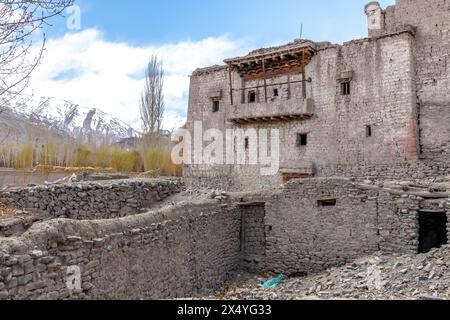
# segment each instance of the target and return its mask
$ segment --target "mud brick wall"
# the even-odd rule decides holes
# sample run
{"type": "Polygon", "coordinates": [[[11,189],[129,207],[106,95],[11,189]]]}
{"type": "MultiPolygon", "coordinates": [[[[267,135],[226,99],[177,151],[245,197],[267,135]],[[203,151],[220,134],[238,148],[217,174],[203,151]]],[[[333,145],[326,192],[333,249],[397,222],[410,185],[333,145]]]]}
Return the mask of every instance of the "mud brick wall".
{"type": "Polygon", "coordinates": [[[78,183],[75,187],[67,185],[40,186],[28,188],[20,188],[0,193],[0,202],[11,204],[30,211],[42,212],[56,218],[66,218],[82,220],[115,218],[133,214],[138,214],[141,210],[182,190],[183,184],[181,180],[174,179],[170,180],[126,180],[110,181],[101,183],[89,182],[78,183]]]}
{"type": "MultiPolygon", "coordinates": [[[[213,68],[194,73],[191,79],[190,101],[187,128],[194,134],[194,121],[202,121],[203,131],[212,128],[221,130],[232,129],[279,130],[280,142],[279,174],[272,176],[262,176],[260,166],[248,165],[211,165],[209,170],[217,176],[224,173],[232,177],[230,190],[243,190],[262,189],[268,186],[275,187],[282,183],[281,172],[285,170],[314,171],[317,176],[326,176],[328,172],[340,165],[353,166],[371,165],[375,167],[416,163],[419,157],[417,111],[417,105],[415,93],[414,35],[409,29],[372,39],[353,40],[342,45],[317,44],[317,53],[306,68],[306,79],[312,79],[306,86],[306,99],[314,100],[314,117],[304,121],[291,121],[261,124],[244,124],[236,126],[225,120],[237,109],[249,107],[248,103],[242,104],[238,96],[231,106],[229,94],[229,81],[226,68],[213,68]],[[344,71],[353,71],[350,96],[340,95],[340,84],[337,80],[344,71]],[[207,95],[215,86],[223,91],[220,113],[213,113],[211,109],[212,99],[207,95]],[[297,134],[308,134],[308,146],[297,146],[297,134]],[[372,137],[366,137],[366,126],[372,126],[372,137]]],[[[281,95],[272,102],[265,103],[257,102],[251,107],[258,110],[268,109],[273,114],[282,109],[283,105],[295,103],[301,106],[305,103],[302,85],[293,84],[290,89],[290,96],[285,95],[286,88],[280,88],[281,95]]],[[[197,183],[196,177],[202,177],[203,172],[196,170],[196,166],[187,165],[185,177],[197,183]]],[[[242,80],[233,71],[232,80],[234,88],[242,88],[242,80]]],[[[281,75],[268,82],[288,83],[286,75],[281,75]]],[[[250,81],[244,86],[255,87],[262,84],[255,81],[250,81]]],[[[297,79],[300,75],[291,75],[291,81],[297,79]]],[[[216,179],[211,179],[211,187],[216,179]]],[[[336,170],[335,175],[341,174],[336,170]]]]}
{"type": "MultiPolygon", "coordinates": [[[[450,120],[450,17],[450,4],[448,0],[397,0],[395,5],[386,8],[383,29],[370,33],[371,37],[347,42],[341,45],[333,45],[329,43],[315,43],[317,53],[306,68],[306,79],[312,80],[304,86],[295,83],[287,88],[288,76],[283,74],[267,80],[267,84],[284,83],[278,87],[280,96],[270,98],[269,102],[263,103],[264,89],[257,90],[256,104],[249,104],[241,97],[238,89],[262,86],[262,81],[249,81],[245,83],[234,70],[231,74],[231,81],[235,93],[233,102],[230,96],[228,71],[226,66],[208,68],[195,71],[191,79],[188,129],[192,130],[194,121],[202,121],[205,129],[279,129],[281,138],[280,169],[304,171],[313,168],[317,176],[346,176],[408,179],[413,178],[433,177],[449,174],[450,137],[448,124],[450,120]],[[294,103],[301,107],[305,98],[314,102],[314,116],[309,120],[235,126],[226,120],[238,110],[243,114],[245,109],[271,114],[294,103]],[[341,95],[337,79],[345,71],[353,71],[350,95],[341,95]],[[210,92],[217,89],[222,91],[220,112],[212,113],[210,92]],[[296,134],[308,134],[308,145],[301,147],[296,146],[296,134]],[[366,126],[371,126],[372,136],[366,137],[366,126]]],[[[232,184],[229,190],[244,190],[261,189],[269,185],[275,188],[282,180],[280,174],[270,177],[261,176],[259,168],[236,165],[231,170],[232,184]]],[[[216,173],[230,172],[229,167],[217,165],[210,169],[216,173]]],[[[202,173],[194,171],[186,171],[186,177],[196,177],[202,173]]],[[[291,80],[299,80],[300,74],[290,75],[291,80]]]]}
{"type": "Polygon", "coordinates": [[[239,209],[232,205],[222,205],[217,201],[208,201],[188,205],[184,204],[158,212],[112,220],[98,221],[55,220],[35,225],[21,237],[0,239],[0,299],[155,299],[189,297],[209,294],[219,289],[228,278],[230,273],[238,268],[240,243],[239,237],[240,223],[239,209]]]}
{"type": "Polygon", "coordinates": [[[421,157],[430,163],[437,161],[446,161],[450,155],[450,137],[448,124],[450,120],[450,93],[448,89],[450,85],[450,3],[446,0],[397,0],[394,11],[395,19],[387,28],[394,28],[400,24],[408,24],[416,27],[415,46],[414,55],[417,74],[415,78],[417,102],[420,111],[419,120],[421,126],[420,141],[422,152],[421,157]]]}
{"type": "Polygon", "coordinates": [[[317,172],[320,172],[320,176],[327,177],[343,176],[344,177],[357,177],[361,179],[386,180],[412,180],[431,179],[446,176],[450,174],[450,168],[447,162],[431,161],[423,161],[416,163],[409,163],[394,165],[377,165],[363,164],[354,166],[350,165],[342,165],[322,167],[317,167],[317,172]]]}

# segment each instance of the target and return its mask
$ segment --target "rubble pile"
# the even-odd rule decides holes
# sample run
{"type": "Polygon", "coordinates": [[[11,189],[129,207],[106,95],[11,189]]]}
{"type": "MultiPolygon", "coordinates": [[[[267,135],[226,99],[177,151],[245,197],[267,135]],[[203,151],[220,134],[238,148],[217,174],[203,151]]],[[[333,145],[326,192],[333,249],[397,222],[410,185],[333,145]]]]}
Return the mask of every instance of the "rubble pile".
{"type": "Polygon", "coordinates": [[[260,277],[254,277],[233,285],[227,292],[220,294],[217,298],[234,300],[238,299],[251,300],[255,299],[270,300],[340,299],[389,300],[397,299],[406,300],[437,300],[450,298],[450,246],[446,246],[439,249],[435,249],[429,253],[412,256],[384,256],[380,253],[373,256],[360,259],[355,262],[339,268],[333,268],[320,274],[297,278],[290,278],[286,279],[274,289],[266,290],[260,289],[259,285],[268,278],[260,277]]]}

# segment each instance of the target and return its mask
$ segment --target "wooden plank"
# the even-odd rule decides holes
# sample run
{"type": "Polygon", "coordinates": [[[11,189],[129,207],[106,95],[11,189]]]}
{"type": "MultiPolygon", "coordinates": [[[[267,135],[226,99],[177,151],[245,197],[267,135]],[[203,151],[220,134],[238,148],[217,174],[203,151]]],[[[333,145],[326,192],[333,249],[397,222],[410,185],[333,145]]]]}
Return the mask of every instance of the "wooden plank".
{"type": "Polygon", "coordinates": [[[232,69],[230,66],[229,71],[229,78],[230,94],[230,99],[231,105],[234,105],[233,91],[232,80],[232,69]]]}
{"type": "Polygon", "coordinates": [[[290,74],[287,75],[288,79],[287,83],[288,85],[288,97],[287,97],[289,101],[291,98],[291,81],[290,74]]]}
{"type": "MultiPolygon", "coordinates": [[[[303,82],[303,80],[290,81],[290,75],[287,75],[289,81],[285,82],[280,82],[271,84],[267,84],[267,87],[271,87],[284,85],[288,85],[292,84],[299,83],[303,82]]],[[[262,85],[258,86],[247,87],[243,89],[233,89],[234,91],[238,91],[256,89],[262,88],[265,86],[260,86],[262,85]]],[[[307,82],[311,82],[311,80],[304,80],[307,82]]]]}
{"type": "Polygon", "coordinates": [[[264,80],[264,87],[265,101],[267,104],[268,99],[267,94],[267,85],[266,72],[265,65],[265,61],[263,58],[262,63],[263,72],[264,80]]]}
{"type": "Polygon", "coordinates": [[[305,64],[303,63],[305,59],[305,54],[303,50],[301,58],[302,64],[302,90],[303,98],[306,99],[306,93],[305,72],[305,64]]]}

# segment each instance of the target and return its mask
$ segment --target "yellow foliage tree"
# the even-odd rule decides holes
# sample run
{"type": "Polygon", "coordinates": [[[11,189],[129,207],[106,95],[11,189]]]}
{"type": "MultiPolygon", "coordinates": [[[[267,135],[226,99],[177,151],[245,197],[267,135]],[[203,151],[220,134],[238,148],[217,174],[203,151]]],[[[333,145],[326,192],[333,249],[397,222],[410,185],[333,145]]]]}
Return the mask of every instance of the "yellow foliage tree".
{"type": "Polygon", "coordinates": [[[30,143],[25,143],[20,149],[18,157],[15,162],[15,168],[18,169],[29,169],[33,167],[34,161],[34,149],[32,144],[30,143]]]}

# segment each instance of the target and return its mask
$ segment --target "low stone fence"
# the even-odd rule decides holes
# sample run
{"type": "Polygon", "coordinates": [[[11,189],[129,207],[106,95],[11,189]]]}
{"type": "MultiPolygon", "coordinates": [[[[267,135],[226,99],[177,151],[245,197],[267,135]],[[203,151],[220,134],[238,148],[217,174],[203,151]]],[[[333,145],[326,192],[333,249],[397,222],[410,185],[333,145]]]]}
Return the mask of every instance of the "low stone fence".
{"type": "Polygon", "coordinates": [[[183,187],[182,181],[178,179],[133,179],[102,182],[84,182],[73,185],[67,184],[11,189],[7,191],[0,192],[0,202],[13,205],[31,212],[41,212],[49,215],[54,218],[66,218],[82,220],[99,219],[107,219],[126,216],[132,214],[138,214],[143,209],[147,208],[153,204],[181,191],[183,187]]]}
{"type": "Polygon", "coordinates": [[[184,204],[150,213],[109,220],[93,221],[81,221],[62,219],[55,219],[35,225],[20,237],[0,239],[0,299],[158,299],[188,297],[211,294],[220,288],[234,270],[238,269],[240,242],[239,238],[240,224],[239,209],[235,205],[223,204],[215,200],[208,200],[203,202],[184,204]]]}

